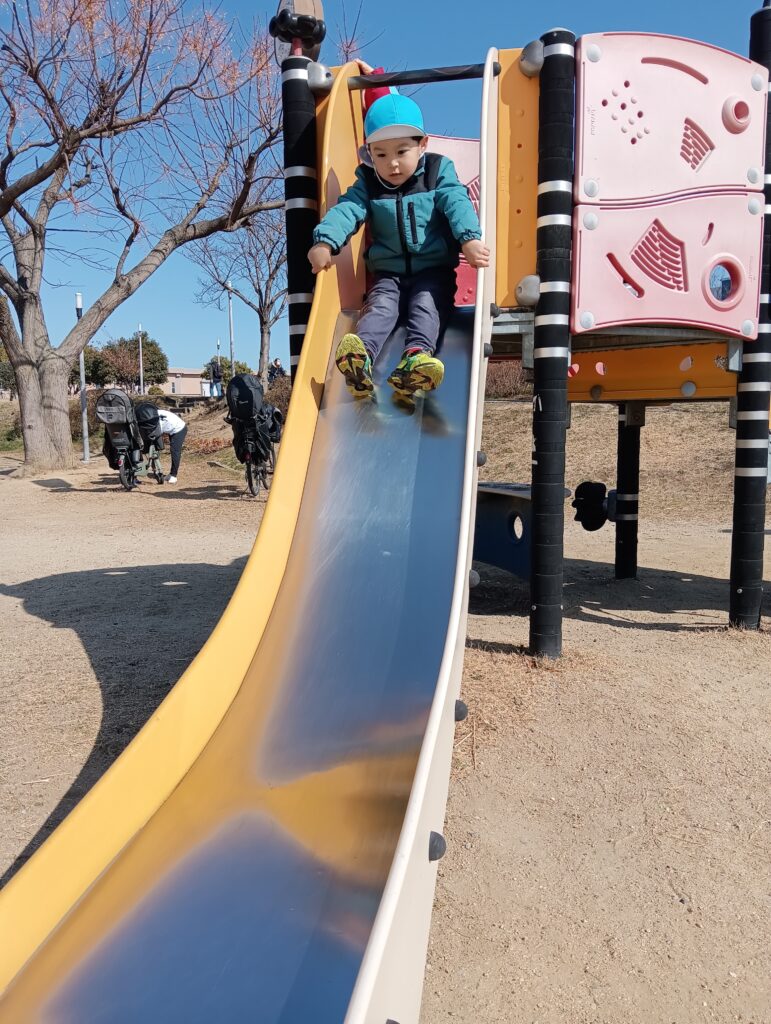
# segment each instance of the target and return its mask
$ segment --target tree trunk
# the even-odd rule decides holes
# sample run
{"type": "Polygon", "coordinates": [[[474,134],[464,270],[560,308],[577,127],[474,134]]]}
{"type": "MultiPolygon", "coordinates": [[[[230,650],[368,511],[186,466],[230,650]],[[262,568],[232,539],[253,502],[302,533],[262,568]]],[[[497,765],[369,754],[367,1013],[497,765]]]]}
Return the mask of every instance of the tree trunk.
{"type": "Polygon", "coordinates": [[[50,436],[43,412],[43,402],[40,381],[37,369],[31,361],[25,360],[15,367],[15,372],[20,408],[20,417],[25,453],[25,465],[32,470],[56,468],[58,464],[57,450],[50,436]]]}
{"type": "Polygon", "coordinates": [[[14,370],[20,405],[20,418],[25,451],[25,469],[33,471],[72,468],[76,463],[71,440],[68,387],[71,357],[63,357],[60,351],[51,347],[46,327],[37,302],[27,302],[16,309],[22,331],[20,336],[12,319],[7,300],[4,296],[0,298],[0,336],[14,370]]]}
{"type": "Polygon", "coordinates": [[[49,349],[45,354],[39,366],[40,389],[43,406],[43,415],[48,435],[56,453],[56,466],[60,468],[76,466],[77,460],[72,447],[69,407],[68,381],[71,367],[55,349],[49,349]]]}
{"type": "Polygon", "coordinates": [[[19,396],[20,416],[25,453],[25,467],[31,471],[72,468],[78,463],[72,447],[69,414],[69,403],[67,391],[68,368],[57,358],[44,360],[39,368],[27,360],[15,368],[19,396]]]}
{"type": "Polygon", "coordinates": [[[268,383],[268,366],[270,358],[270,350],[271,328],[269,326],[261,328],[261,339],[258,375],[264,389],[267,389],[268,383]]]}

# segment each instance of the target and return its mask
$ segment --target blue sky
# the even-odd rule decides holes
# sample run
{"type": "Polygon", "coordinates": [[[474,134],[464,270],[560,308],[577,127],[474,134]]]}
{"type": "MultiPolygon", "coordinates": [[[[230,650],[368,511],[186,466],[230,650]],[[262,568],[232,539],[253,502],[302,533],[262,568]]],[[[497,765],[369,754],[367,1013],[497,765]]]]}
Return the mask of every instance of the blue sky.
{"type": "MultiPolygon", "coordinates": [[[[631,30],[688,36],[741,53],[748,52],[749,18],[762,2],[715,0],[652,0],[636,5],[599,0],[579,5],[567,0],[543,0],[539,3],[514,3],[510,0],[491,0],[478,6],[462,0],[416,2],[412,0],[364,0],[359,35],[364,43],[379,35],[377,41],[365,47],[362,55],[372,64],[394,69],[482,62],[488,47],[509,48],[521,46],[554,26],[567,26],[578,35],[596,31],[631,30]],[[469,10],[479,10],[480,18],[469,17],[469,10]]],[[[101,341],[135,332],[138,322],[163,346],[173,366],[199,366],[215,351],[217,337],[221,338],[223,355],[228,351],[227,304],[221,310],[199,306],[194,300],[198,270],[178,250],[159,271],[113,314],[96,338],[101,341]]],[[[474,82],[425,87],[416,97],[423,108],[429,132],[473,137],[478,135],[479,84],[474,82]]],[[[56,345],[72,321],[75,289],[83,290],[86,305],[96,296],[89,293],[89,279],[74,265],[57,267],[57,288],[49,288],[44,299],[52,340],[56,345]]],[[[259,334],[255,315],[234,300],[235,356],[255,366],[259,345],[259,334]]],[[[321,59],[333,64],[336,56],[335,40],[342,28],[343,4],[338,0],[326,0],[324,8],[329,31],[321,59]]],[[[271,15],[276,8],[234,0],[225,0],[223,8],[247,25],[254,19],[271,15]]],[[[274,327],[273,350],[288,365],[287,325],[283,321],[274,327]]],[[[347,0],[348,21],[356,11],[359,0],[347,0]]]]}

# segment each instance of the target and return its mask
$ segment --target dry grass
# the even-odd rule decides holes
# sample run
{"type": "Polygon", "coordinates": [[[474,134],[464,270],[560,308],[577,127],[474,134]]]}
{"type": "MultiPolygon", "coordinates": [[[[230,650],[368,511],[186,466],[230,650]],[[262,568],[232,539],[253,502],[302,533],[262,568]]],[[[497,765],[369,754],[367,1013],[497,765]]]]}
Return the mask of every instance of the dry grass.
{"type": "Polygon", "coordinates": [[[486,384],[486,398],[494,400],[509,399],[532,394],[532,385],[527,379],[520,360],[491,361],[488,365],[486,384]]]}
{"type": "Polygon", "coordinates": [[[291,396],[291,383],[289,377],[285,376],[276,379],[273,385],[269,387],[265,395],[266,401],[273,405],[281,411],[284,417],[286,416],[291,396]]]}
{"type": "Polygon", "coordinates": [[[463,677],[463,699],[469,707],[468,718],[456,728],[452,769],[455,777],[462,777],[477,768],[476,757],[477,742],[482,742],[501,730],[507,733],[519,730],[534,718],[534,693],[559,683],[573,685],[579,679],[603,675],[610,678],[621,667],[617,659],[601,652],[567,651],[559,661],[532,657],[524,648],[494,641],[468,639],[466,646],[463,677]]]}
{"type": "MultiPolygon", "coordinates": [[[[657,519],[680,515],[696,520],[731,515],[735,436],[729,428],[726,403],[679,404],[647,409],[647,423],[641,434],[641,514],[643,518],[657,519]]],[[[572,424],[567,437],[566,486],[572,490],[584,480],[603,481],[611,488],[616,485],[617,412],[613,406],[573,405],[572,424]]],[[[490,404],[485,411],[483,445],[489,460],[481,473],[482,479],[527,482],[530,478],[532,412],[529,402],[490,404]]]]}

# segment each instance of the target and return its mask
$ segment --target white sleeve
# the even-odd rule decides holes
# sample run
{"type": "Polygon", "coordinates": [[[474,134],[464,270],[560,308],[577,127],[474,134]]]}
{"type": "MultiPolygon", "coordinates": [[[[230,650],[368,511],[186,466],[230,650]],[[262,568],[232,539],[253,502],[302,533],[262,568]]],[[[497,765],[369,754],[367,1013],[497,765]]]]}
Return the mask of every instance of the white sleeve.
{"type": "Polygon", "coordinates": [[[174,413],[166,410],[159,410],[159,415],[164,433],[171,435],[177,433],[183,429],[185,425],[184,421],[174,413]]]}

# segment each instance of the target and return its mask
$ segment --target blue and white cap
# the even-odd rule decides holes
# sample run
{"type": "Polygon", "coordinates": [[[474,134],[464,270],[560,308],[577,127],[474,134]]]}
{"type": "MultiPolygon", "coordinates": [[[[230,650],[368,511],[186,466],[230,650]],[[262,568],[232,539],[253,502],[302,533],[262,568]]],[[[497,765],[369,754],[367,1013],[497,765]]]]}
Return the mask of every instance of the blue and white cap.
{"type": "Polygon", "coordinates": [[[366,115],[364,125],[365,140],[367,145],[380,141],[406,137],[426,136],[422,113],[418,105],[412,99],[393,92],[376,100],[369,109],[366,115]]]}

